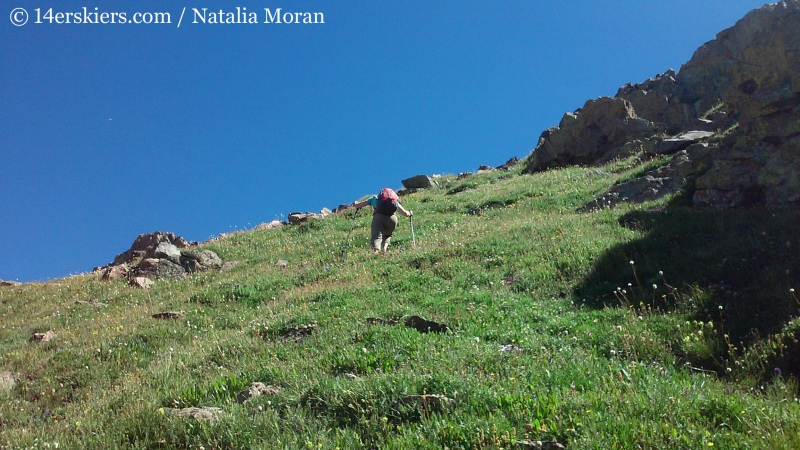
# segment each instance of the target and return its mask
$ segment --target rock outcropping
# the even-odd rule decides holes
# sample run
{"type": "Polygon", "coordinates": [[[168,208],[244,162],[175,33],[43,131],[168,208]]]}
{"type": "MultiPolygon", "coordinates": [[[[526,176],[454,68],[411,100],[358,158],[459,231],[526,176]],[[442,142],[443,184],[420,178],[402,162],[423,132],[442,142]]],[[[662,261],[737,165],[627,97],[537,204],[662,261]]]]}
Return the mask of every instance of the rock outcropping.
{"type": "MultiPolygon", "coordinates": [[[[800,0],[791,0],[765,6],[749,13],[732,27],[719,33],[716,38],[700,47],[677,74],[670,70],[642,83],[622,86],[614,99],[604,98],[588,102],[581,110],[566,114],[559,126],[544,131],[535,150],[526,160],[526,171],[531,172],[577,164],[592,165],[641,152],[643,156],[655,154],[676,154],[682,165],[691,169],[678,171],[682,179],[661,179],[660,185],[689,189],[693,205],[723,208],[764,205],[781,207],[800,204],[800,0]],[[685,153],[675,153],[688,148],[693,150],[685,153]],[[695,147],[704,142],[709,145],[695,147]]],[[[616,199],[643,186],[660,193],[663,189],[654,187],[657,176],[650,174],[625,186],[615,186],[616,199]]],[[[608,204],[608,197],[586,207],[608,204]]],[[[627,198],[642,198],[639,194],[627,198]]]]}

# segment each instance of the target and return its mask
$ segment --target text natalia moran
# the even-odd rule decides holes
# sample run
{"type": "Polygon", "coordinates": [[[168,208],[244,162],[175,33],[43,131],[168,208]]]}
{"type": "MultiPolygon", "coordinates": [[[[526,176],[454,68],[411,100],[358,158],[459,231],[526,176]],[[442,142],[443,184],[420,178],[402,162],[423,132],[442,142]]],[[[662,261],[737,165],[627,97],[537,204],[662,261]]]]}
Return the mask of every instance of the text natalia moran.
{"type": "Polygon", "coordinates": [[[235,10],[227,11],[222,10],[214,11],[209,11],[208,8],[192,8],[193,14],[193,23],[198,24],[256,24],[260,23],[273,24],[324,24],[324,14],[321,12],[293,12],[283,11],[281,7],[273,10],[265,7],[263,12],[259,13],[248,11],[246,7],[236,7],[235,10]]]}

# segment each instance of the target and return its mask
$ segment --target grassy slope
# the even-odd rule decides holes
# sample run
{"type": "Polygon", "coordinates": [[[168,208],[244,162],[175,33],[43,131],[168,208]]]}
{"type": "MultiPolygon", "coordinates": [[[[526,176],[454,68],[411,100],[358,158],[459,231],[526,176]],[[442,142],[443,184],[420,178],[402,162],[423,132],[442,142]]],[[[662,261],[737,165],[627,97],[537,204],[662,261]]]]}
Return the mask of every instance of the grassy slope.
{"type": "Polygon", "coordinates": [[[406,197],[403,204],[415,211],[417,247],[413,249],[407,220],[401,219],[390,256],[375,256],[366,251],[370,217],[359,216],[345,264],[338,257],[352,217],[341,216],[296,227],[240,234],[205,245],[226,259],[244,261],[229,272],[200,274],[179,282],[159,282],[148,292],[86,276],[0,289],[0,368],[16,373],[20,381],[12,391],[0,393],[0,446],[9,448],[145,448],[508,448],[518,439],[558,440],[572,448],[800,448],[800,405],[792,372],[798,373],[798,301],[790,287],[798,285],[798,211],[693,211],[661,202],[582,214],[574,210],[610,185],[644,170],[628,160],[596,170],[573,168],[526,176],[502,173],[479,175],[406,197]],[[367,325],[366,317],[401,318],[414,314],[449,324],[452,334],[423,334],[401,325],[367,325]],[[229,414],[212,423],[170,417],[163,408],[206,405],[221,407],[229,414]],[[423,411],[397,403],[404,395],[439,393],[457,399],[456,407],[423,411]],[[279,393],[236,405],[235,394],[253,380],[285,388],[279,393]],[[318,329],[301,343],[279,339],[291,327],[315,322],[318,329]],[[27,341],[33,332],[53,330],[59,337],[43,345],[27,341]],[[181,309],[187,316],[181,321],[155,320],[152,313],[181,309]],[[78,304],[79,299],[106,302],[107,308],[78,304]],[[513,343],[523,351],[499,352],[499,346],[513,343]],[[274,266],[278,258],[290,261],[288,269],[274,266]]]}

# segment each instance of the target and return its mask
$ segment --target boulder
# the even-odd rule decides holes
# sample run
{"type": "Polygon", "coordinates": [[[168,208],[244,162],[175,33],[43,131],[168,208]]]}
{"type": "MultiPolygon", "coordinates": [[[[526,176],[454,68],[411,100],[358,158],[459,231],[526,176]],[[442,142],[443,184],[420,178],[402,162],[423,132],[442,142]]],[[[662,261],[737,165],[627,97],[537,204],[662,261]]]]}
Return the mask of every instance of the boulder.
{"type": "Polygon", "coordinates": [[[425,189],[430,188],[434,186],[434,182],[431,178],[426,175],[418,175],[413,177],[403,180],[402,181],[403,186],[407,189],[425,189]]]}
{"type": "Polygon", "coordinates": [[[307,221],[308,219],[308,214],[306,214],[299,212],[294,212],[289,214],[288,219],[289,223],[294,225],[298,225],[307,221]]]}
{"type": "Polygon", "coordinates": [[[183,250],[181,253],[180,262],[186,272],[191,273],[215,269],[219,269],[223,266],[223,262],[219,256],[211,250],[204,249],[202,250],[183,250]]]}
{"type": "Polygon", "coordinates": [[[109,266],[104,269],[102,273],[102,279],[109,281],[126,278],[129,272],[129,266],[125,263],[122,264],[109,266]]]}
{"type": "Polygon", "coordinates": [[[174,262],[179,262],[181,255],[180,249],[176,246],[170,243],[163,242],[158,244],[155,248],[151,249],[145,254],[145,258],[150,258],[167,259],[174,262]]]}
{"type": "Polygon", "coordinates": [[[139,276],[157,280],[161,279],[170,280],[179,280],[187,277],[187,270],[181,265],[167,259],[151,258],[144,258],[136,269],[136,274],[139,276]]]}
{"type": "Polygon", "coordinates": [[[130,280],[129,285],[133,287],[136,287],[144,289],[148,289],[155,285],[153,281],[145,277],[135,277],[130,280]]]}
{"type": "Polygon", "coordinates": [[[480,165],[477,171],[477,173],[484,173],[493,171],[497,170],[494,167],[486,165],[480,165]]]}
{"type": "Polygon", "coordinates": [[[457,175],[457,180],[461,180],[470,176],[474,174],[471,172],[462,172],[457,175]]]}
{"type": "Polygon", "coordinates": [[[320,211],[320,215],[324,218],[325,218],[333,214],[333,211],[326,207],[325,207],[320,211]]]}
{"type": "Polygon", "coordinates": [[[553,127],[543,132],[534,151],[527,159],[525,172],[530,173],[551,168],[572,165],[588,165],[596,163],[629,142],[650,137],[663,131],[664,127],[638,117],[631,103],[620,98],[602,97],[596,100],[590,100],[580,109],[574,112],[565,114],[558,127],[553,127]]]}

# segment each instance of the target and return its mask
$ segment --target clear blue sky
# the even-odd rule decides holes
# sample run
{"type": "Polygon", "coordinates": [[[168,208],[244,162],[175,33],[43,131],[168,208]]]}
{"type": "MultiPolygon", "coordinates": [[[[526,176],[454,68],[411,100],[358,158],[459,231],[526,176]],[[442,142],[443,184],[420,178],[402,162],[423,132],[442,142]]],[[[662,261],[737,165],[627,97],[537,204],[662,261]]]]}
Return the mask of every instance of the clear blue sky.
{"type": "Polygon", "coordinates": [[[747,0],[594,1],[206,1],[164,2],[144,1],[0,0],[0,279],[30,281],[66,276],[108,263],[141,233],[169,230],[194,241],[285,216],[292,211],[316,211],[353,200],[413,175],[475,170],[480,164],[499,165],[511,157],[528,155],[542,130],[558,123],[563,113],[581,107],[587,99],[614,95],[621,84],[640,81],[688,61],[696,48],[764,2],[747,0]],[[169,12],[172,24],[56,24],[55,13],[81,11],[85,5],[90,12],[125,12],[129,21],[135,12],[169,12]],[[259,24],[194,24],[192,8],[231,11],[238,5],[258,14],[259,24]],[[266,8],[324,13],[324,25],[264,24],[266,8]],[[21,27],[12,25],[14,8],[26,8],[29,21],[21,27]],[[36,7],[44,17],[51,7],[54,21],[36,24],[36,7]],[[187,9],[180,27],[176,27],[183,8],[187,9]]]}

